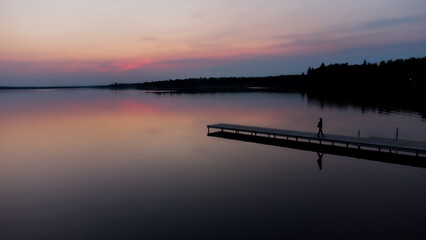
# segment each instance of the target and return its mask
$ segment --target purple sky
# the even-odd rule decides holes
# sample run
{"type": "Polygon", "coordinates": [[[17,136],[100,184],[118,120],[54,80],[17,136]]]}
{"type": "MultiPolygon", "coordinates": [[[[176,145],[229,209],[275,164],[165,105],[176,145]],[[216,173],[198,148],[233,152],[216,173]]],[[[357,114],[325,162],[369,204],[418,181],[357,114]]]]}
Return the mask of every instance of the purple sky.
{"type": "Polygon", "coordinates": [[[325,0],[321,1],[305,0],[248,0],[210,0],[203,1],[187,0],[178,1],[170,0],[144,1],[130,0],[115,1],[111,0],[55,0],[1,0],[0,6],[0,86],[24,86],[109,84],[115,82],[139,82],[191,77],[258,76],[289,74],[298,74],[306,71],[309,66],[316,67],[323,62],[327,64],[346,62],[354,64],[361,63],[365,59],[370,62],[393,59],[426,56],[426,0],[381,0],[371,1],[325,0]]]}

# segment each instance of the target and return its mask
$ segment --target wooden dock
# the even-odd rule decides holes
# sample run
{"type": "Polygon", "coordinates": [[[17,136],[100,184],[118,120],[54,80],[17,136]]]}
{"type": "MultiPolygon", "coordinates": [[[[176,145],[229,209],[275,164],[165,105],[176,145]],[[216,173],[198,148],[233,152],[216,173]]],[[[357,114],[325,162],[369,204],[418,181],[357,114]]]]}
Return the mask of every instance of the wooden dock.
{"type": "Polygon", "coordinates": [[[381,153],[389,153],[393,155],[404,155],[422,158],[426,157],[426,142],[422,142],[401,140],[370,137],[371,138],[362,138],[329,134],[325,134],[325,137],[317,137],[317,133],[268,128],[228,124],[222,123],[218,124],[207,125],[209,135],[212,128],[220,131],[218,132],[224,132],[265,138],[266,139],[278,139],[315,145],[324,145],[328,147],[345,148],[352,151],[356,149],[362,151],[375,151],[381,153]]]}

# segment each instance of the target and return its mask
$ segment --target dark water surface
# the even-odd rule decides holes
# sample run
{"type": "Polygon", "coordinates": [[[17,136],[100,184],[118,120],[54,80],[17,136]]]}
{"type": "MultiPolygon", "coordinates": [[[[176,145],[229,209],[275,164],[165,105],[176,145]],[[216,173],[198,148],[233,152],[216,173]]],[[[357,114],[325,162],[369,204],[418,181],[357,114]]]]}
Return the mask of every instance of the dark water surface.
{"type": "Polygon", "coordinates": [[[426,123],[419,115],[403,113],[382,114],[348,107],[337,108],[309,103],[306,98],[298,94],[246,93],[191,95],[160,95],[135,91],[75,90],[55,90],[51,91],[0,91],[0,239],[224,239],[247,238],[270,239],[285,238],[419,238],[426,238],[426,169],[324,154],[322,170],[317,166],[317,153],[286,148],[208,137],[206,125],[220,122],[307,131],[315,131],[319,116],[324,119],[324,133],[356,136],[359,129],[362,136],[395,137],[395,129],[399,126],[399,138],[426,141],[426,123]]]}

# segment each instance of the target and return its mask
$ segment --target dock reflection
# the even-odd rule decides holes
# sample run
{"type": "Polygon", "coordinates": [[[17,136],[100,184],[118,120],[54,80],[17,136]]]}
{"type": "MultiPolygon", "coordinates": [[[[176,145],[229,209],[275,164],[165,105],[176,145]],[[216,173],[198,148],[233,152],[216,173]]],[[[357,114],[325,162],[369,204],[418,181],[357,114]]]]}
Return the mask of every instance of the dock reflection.
{"type": "Polygon", "coordinates": [[[322,159],[324,154],[330,154],[340,156],[345,156],[368,160],[376,161],[409,166],[422,168],[426,168],[426,158],[420,157],[401,155],[394,154],[387,152],[382,152],[360,149],[349,148],[326,145],[307,143],[309,142],[303,142],[289,141],[285,139],[269,138],[264,137],[231,132],[219,131],[220,132],[208,133],[207,136],[249,142],[281,147],[296,149],[300,150],[316,152],[318,156],[318,160],[317,161],[319,169],[322,170],[323,166],[322,159]]]}

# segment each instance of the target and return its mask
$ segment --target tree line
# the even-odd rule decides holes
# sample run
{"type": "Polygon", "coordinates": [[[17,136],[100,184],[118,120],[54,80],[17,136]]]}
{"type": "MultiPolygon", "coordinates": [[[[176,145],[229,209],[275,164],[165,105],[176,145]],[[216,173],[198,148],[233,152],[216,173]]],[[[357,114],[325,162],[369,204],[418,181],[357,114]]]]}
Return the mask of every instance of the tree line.
{"type": "Polygon", "coordinates": [[[199,92],[218,91],[277,91],[311,93],[312,94],[336,95],[355,96],[358,94],[379,96],[396,94],[409,95],[424,95],[423,93],[426,89],[426,57],[422,58],[415,58],[384,61],[377,63],[370,63],[365,60],[362,64],[356,65],[349,65],[348,63],[327,65],[323,64],[317,68],[309,67],[306,74],[273,76],[263,77],[233,77],[211,78],[198,78],[180,79],[139,83],[115,83],[104,87],[118,90],[123,89],[158,90],[167,90],[199,92]]]}

